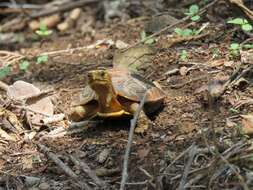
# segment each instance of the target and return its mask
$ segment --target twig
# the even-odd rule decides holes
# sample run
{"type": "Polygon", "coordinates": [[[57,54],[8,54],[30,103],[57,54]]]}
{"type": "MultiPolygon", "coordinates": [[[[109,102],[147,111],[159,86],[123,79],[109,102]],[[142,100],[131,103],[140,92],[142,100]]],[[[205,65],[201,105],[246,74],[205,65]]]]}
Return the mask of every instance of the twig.
{"type": "Polygon", "coordinates": [[[197,182],[205,176],[204,174],[199,174],[197,175],[193,178],[190,180],[189,181],[189,182],[184,185],[184,189],[187,189],[191,187],[192,185],[193,184],[197,182]]]}
{"type": "Polygon", "coordinates": [[[249,188],[244,179],[239,172],[235,170],[233,166],[229,163],[227,159],[224,157],[217,151],[218,156],[220,157],[223,162],[227,164],[230,168],[236,175],[238,178],[240,182],[243,187],[244,190],[249,190],[249,188]]]}
{"type": "Polygon", "coordinates": [[[253,69],[253,66],[249,66],[249,67],[245,69],[231,82],[228,86],[233,86],[238,80],[244,76],[250,71],[253,69]]]}
{"type": "Polygon", "coordinates": [[[38,55],[39,56],[48,55],[48,56],[60,54],[65,53],[71,53],[75,51],[88,50],[93,49],[100,45],[105,43],[109,45],[113,45],[110,43],[114,43],[109,40],[103,39],[105,40],[98,40],[96,43],[86,46],[79,47],[67,49],[58,50],[49,52],[45,52],[38,55]]]}
{"type": "Polygon", "coordinates": [[[77,7],[80,7],[88,4],[93,3],[99,2],[99,0],[78,0],[80,1],[72,2],[72,1],[69,3],[64,4],[60,7],[55,7],[52,9],[46,9],[42,11],[34,13],[35,14],[30,15],[30,17],[34,19],[35,18],[46,16],[56,13],[66,11],[73,9],[77,7]]]}
{"type": "Polygon", "coordinates": [[[185,150],[172,161],[166,168],[164,173],[165,175],[167,170],[168,171],[173,164],[174,166],[175,161],[176,162],[181,158],[187,153],[190,151],[191,147],[192,146],[189,147],[185,150]]]}
{"type": "MultiPolygon", "coordinates": [[[[177,22],[174,23],[161,29],[161,30],[149,36],[148,36],[143,40],[139,41],[132,45],[128,47],[124,50],[122,51],[125,51],[131,48],[141,44],[142,43],[143,43],[152,38],[159,35],[168,30],[186,21],[191,18],[191,16],[187,16],[183,18],[177,22]]],[[[199,11],[199,14],[203,14],[206,10],[207,9],[212,6],[217,2],[220,0],[215,0],[213,1],[212,2],[208,4],[199,11]]]]}
{"type": "Polygon", "coordinates": [[[9,86],[10,85],[8,85],[5,83],[1,81],[0,82],[0,89],[5,90],[3,91],[7,91],[9,86]]]}
{"type": "Polygon", "coordinates": [[[195,154],[196,156],[197,151],[196,147],[194,144],[190,147],[189,154],[189,158],[184,170],[179,186],[180,187],[177,189],[182,190],[186,189],[184,187],[186,183],[186,180],[190,170],[191,165],[193,161],[195,154]]]}
{"type": "Polygon", "coordinates": [[[146,99],[147,93],[146,91],[145,93],[136,112],[135,113],[133,119],[131,120],[131,124],[129,134],[128,141],[125,153],[123,165],[122,178],[120,188],[120,190],[124,190],[125,189],[125,185],[127,181],[128,175],[128,162],[130,153],[131,145],[133,140],[134,130],[140,113],[143,108],[146,99]]]}
{"type": "Polygon", "coordinates": [[[106,184],[103,180],[99,179],[95,172],[91,170],[89,166],[84,162],[83,162],[71,155],[70,154],[70,158],[73,163],[77,166],[81,168],[90,178],[94,180],[95,183],[101,187],[107,186],[106,185],[106,184]]]}
{"type": "Polygon", "coordinates": [[[133,185],[131,186],[138,185],[144,185],[148,183],[148,180],[144,180],[146,181],[136,182],[129,182],[125,184],[128,185],[133,185]]]}
{"type": "Polygon", "coordinates": [[[55,164],[63,170],[65,174],[66,174],[70,177],[76,181],[86,190],[91,190],[91,189],[86,182],[82,181],[81,183],[78,179],[78,176],[66,165],[58,158],[58,156],[51,152],[50,153],[50,149],[44,145],[38,143],[36,144],[43,153],[47,155],[47,157],[51,159],[55,164]]]}
{"type": "Polygon", "coordinates": [[[199,77],[198,77],[191,79],[188,81],[183,83],[172,85],[169,86],[172,88],[177,88],[175,89],[180,88],[184,86],[193,82],[201,80],[206,78],[209,76],[201,76],[199,77]]]}

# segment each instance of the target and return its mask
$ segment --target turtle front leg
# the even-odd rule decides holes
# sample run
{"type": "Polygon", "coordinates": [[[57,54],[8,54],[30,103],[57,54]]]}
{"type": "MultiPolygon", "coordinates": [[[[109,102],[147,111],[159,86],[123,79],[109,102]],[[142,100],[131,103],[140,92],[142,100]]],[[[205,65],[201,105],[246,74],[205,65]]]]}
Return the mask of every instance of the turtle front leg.
{"type": "Polygon", "coordinates": [[[69,115],[69,119],[76,122],[84,120],[89,119],[94,116],[96,115],[98,108],[96,105],[79,105],[81,106],[76,106],[72,109],[68,115],[69,115]]]}
{"type": "MultiPolygon", "coordinates": [[[[138,118],[137,123],[137,125],[135,129],[135,133],[142,134],[146,131],[151,123],[149,119],[146,115],[142,109],[141,111],[138,118]]],[[[130,108],[132,109],[130,111],[134,114],[138,108],[139,104],[137,103],[133,103],[130,108]]]]}

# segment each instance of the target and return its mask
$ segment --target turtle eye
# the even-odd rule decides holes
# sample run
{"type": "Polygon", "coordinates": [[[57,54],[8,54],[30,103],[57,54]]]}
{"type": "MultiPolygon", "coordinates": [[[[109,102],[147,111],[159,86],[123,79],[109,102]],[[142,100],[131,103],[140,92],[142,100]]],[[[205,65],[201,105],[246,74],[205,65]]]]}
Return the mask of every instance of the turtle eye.
{"type": "Polygon", "coordinates": [[[102,72],[101,75],[103,77],[105,77],[105,72],[102,72]]]}

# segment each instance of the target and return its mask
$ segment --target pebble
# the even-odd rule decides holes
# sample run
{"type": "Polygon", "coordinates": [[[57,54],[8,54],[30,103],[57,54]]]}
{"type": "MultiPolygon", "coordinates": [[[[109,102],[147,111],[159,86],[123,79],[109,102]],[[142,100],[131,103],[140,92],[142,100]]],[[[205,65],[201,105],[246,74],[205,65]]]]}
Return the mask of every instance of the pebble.
{"type": "Polygon", "coordinates": [[[50,189],[50,185],[48,183],[44,182],[40,184],[39,187],[40,190],[46,190],[50,189]]]}
{"type": "MultiPolygon", "coordinates": [[[[32,187],[27,190],[38,190],[40,189],[36,187],[32,187]]],[[[0,188],[0,190],[1,190],[1,189],[0,188]]]]}

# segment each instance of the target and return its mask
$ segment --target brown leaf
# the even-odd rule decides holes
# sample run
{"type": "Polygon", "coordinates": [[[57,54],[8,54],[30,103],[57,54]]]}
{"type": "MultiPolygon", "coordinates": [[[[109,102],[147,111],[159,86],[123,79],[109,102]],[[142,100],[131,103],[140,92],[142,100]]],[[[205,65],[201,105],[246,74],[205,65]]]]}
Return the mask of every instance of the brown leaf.
{"type": "Polygon", "coordinates": [[[183,66],[184,67],[181,67],[179,71],[182,76],[184,76],[188,73],[189,69],[187,67],[183,66]]]}
{"type": "Polygon", "coordinates": [[[35,95],[40,94],[40,89],[31,84],[24,81],[16,81],[12,86],[11,84],[7,90],[7,94],[10,99],[13,99],[17,101],[23,100],[33,96],[37,96],[35,95]]]}
{"type": "Polygon", "coordinates": [[[221,66],[225,64],[225,59],[221,59],[217,60],[213,60],[212,62],[209,62],[209,65],[212,67],[217,67],[221,66]]]}
{"type": "Polygon", "coordinates": [[[249,114],[247,115],[241,115],[242,119],[243,117],[242,124],[242,131],[244,134],[251,135],[253,134],[253,115],[249,114]]]}
{"type": "Polygon", "coordinates": [[[138,150],[137,153],[139,157],[141,160],[145,158],[148,154],[150,151],[150,149],[148,148],[145,148],[138,150]]]}

